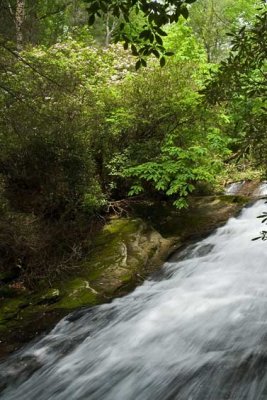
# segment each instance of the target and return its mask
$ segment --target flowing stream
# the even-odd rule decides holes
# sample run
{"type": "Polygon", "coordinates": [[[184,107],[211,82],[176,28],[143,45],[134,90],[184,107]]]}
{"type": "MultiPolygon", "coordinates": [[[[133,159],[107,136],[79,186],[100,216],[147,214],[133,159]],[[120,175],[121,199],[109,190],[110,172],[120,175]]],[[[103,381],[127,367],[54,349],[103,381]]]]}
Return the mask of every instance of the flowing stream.
{"type": "Polygon", "coordinates": [[[266,400],[267,396],[267,243],[260,240],[252,241],[262,228],[260,220],[256,218],[266,207],[263,200],[259,200],[253,206],[244,209],[237,218],[231,218],[226,225],[218,229],[208,237],[190,246],[183,252],[175,255],[167,262],[162,270],[129,295],[115,300],[111,303],[76,312],[63,319],[50,333],[11,357],[0,366],[2,389],[0,398],[6,400],[180,400],[266,400]]]}

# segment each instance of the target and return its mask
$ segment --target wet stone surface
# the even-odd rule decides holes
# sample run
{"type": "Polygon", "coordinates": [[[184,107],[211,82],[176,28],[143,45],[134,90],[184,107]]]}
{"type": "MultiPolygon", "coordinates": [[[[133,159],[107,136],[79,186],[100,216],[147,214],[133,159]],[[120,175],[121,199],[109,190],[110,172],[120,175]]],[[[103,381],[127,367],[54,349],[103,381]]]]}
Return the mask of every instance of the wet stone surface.
{"type": "Polygon", "coordinates": [[[48,330],[65,315],[74,310],[107,302],[114,298],[128,293],[162,265],[169,255],[189,242],[207,234],[220,225],[237,212],[249,199],[245,197],[235,196],[208,196],[192,199],[188,210],[178,211],[166,203],[158,205],[148,203],[134,210],[134,215],[130,218],[112,219],[96,237],[93,246],[93,250],[79,266],[75,274],[60,281],[51,282],[52,287],[38,288],[34,291],[28,291],[24,287],[16,286],[16,272],[11,276],[0,276],[0,358],[4,357],[37,335],[48,330]]]}

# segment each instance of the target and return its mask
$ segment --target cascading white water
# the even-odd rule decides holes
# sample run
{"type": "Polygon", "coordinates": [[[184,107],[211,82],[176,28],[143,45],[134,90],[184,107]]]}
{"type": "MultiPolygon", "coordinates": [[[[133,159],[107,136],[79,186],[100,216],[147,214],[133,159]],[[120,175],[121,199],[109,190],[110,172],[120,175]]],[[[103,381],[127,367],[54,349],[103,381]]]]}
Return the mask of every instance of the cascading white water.
{"type": "Polygon", "coordinates": [[[172,257],[160,273],[148,280],[131,294],[107,304],[73,314],[62,320],[49,335],[12,357],[0,367],[3,389],[0,398],[6,400],[175,400],[267,400],[267,242],[250,240],[261,231],[261,222],[256,218],[265,208],[264,200],[260,200],[250,208],[244,209],[238,218],[231,218],[227,224],[205,239],[187,248],[184,252],[172,257]]]}
{"type": "Polygon", "coordinates": [[[266,196],[267,194],[267,181],[263,181],[255,191],[254,190],[253,196],[259,197],[262,196],[266,196]]]}
{"type": "Polygon", "coordinates": [[[229,195],[233,195],[238,193],[241,188],[242,188],[245,183],[245,181],[242,181],[238,182],[234,182],[228,185],[225,190],[225,194],[229,195]]]}

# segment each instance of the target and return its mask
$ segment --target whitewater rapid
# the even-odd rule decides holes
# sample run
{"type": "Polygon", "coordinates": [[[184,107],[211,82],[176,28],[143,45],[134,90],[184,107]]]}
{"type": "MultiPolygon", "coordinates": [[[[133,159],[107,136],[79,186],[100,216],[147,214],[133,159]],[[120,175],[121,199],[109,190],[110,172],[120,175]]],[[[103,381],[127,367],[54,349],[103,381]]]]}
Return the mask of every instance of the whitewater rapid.
{"type": "Polygon", "coordinates": [[[183,252],[173,256],[164,266],[162,270],[129,295],[115,300],[111,303],[74,313],[65,318],[47,335],[11,357],[0,366],[1,389],[0,398],[6,400],[206,400],[266,400],[267,396],[267,242],[251,240],[264,228],[257,217],[267,208],[262,199],[250,207],[244,209],[237,218],[231,218],[226,225],[218,229],[208,237],[190,246],[183,252]]]}

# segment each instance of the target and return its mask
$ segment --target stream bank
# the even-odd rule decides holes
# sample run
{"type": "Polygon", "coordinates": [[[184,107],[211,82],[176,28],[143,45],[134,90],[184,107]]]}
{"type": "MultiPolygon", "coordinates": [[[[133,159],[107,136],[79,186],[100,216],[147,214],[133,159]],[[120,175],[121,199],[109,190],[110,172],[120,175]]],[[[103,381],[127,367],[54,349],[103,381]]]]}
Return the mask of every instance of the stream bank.
{"type": "Polygon", "coordinates": [[[0,357],[4,357],[24,344],[37,335],[49,329],[65,315],[74,310],[83,307],[88,307],[110,301],[115,297],[125,295],[144,280],[147,276],[157,270],[175,250],[181,248],[190,242],[208,234],[217,227],[223,224],[249,202],[248,196],[216,196],[194,197],[189,200],[189,209],[180,211],[165,203],[157,205],[150,203],[139,205],[128,218],[112,218],[95,238],[91,252],[85,260],[77,266],[77,274],[66,277],[60,281],[51,282],[49,289],[40,288],[31,292],[20,286],[10,277],[0,277],[1,282],[0,297],[1,301],[0,310],[0,357]]]}

